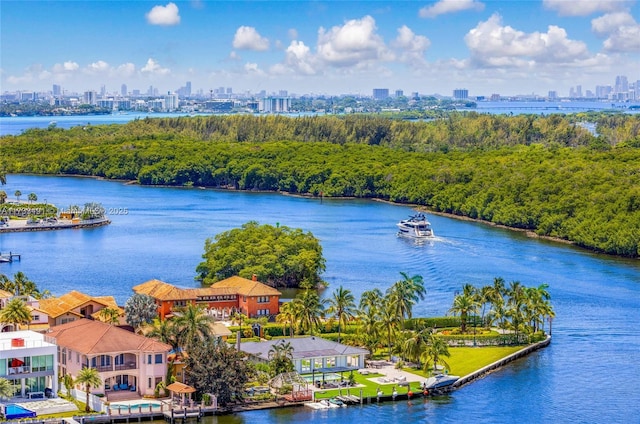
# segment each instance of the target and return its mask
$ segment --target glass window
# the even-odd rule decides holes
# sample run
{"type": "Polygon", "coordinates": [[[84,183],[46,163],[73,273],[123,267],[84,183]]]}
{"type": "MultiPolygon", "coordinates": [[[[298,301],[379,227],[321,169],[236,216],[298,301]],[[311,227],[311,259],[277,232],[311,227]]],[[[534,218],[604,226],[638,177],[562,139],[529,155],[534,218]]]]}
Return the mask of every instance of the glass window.
{"type": "Polygon", "coordinates": [[[163,355],[161,354],[156,354],[155,357],[155,362],[156,364],[160,364],[162,363],[163,355]]]}
{"type": "Polygon", "coordinates": [[[302,359],[301,362],[301,372],[303,373],[307,373],[311,372],[311,361],[308,359],[302,359]]]}
{"type": "Polygon", "coordinates": [[[326,358],[326,367],[328,368],[337,366],[336,365],[336,358],[334,357],[330,357],[332,358],[326,358]]]}

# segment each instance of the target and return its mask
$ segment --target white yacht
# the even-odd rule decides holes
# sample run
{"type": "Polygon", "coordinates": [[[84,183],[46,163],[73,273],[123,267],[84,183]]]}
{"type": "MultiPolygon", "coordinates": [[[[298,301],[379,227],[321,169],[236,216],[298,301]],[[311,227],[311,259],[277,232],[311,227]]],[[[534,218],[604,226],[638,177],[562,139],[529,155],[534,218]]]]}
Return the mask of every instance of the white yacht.
{"type": "Polygon", "coordinates": [[[435,389],[440,390],[444,390],[452,388],[450,387],[461,377],[452,375],[442,374],[435,374],[424,381],[422,386],[423,390],[433,390],[435,389]]]}
{"type": "Polygon", "coordinates": [[[413,238],[428,238],[435,236],[430,223],[422,212],[417,214],[409,217],[408,219],[402,220],[397,224],[399,230],[398,232],[398,236],[413,238]]]}

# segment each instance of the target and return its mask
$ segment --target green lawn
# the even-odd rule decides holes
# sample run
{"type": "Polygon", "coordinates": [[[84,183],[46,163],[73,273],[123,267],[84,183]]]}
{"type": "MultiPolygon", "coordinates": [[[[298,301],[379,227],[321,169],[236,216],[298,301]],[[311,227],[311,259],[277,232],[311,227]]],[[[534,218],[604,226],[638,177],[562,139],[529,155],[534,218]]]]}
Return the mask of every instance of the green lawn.
{"type": "MultiPolygon", "coordinates": [[[[507,347],[453,347],[448,349],[451,355],[449,358],[444,358],[451,368],[450,374],[460,376],[464,376],[507,356],[523,348],[523,346],[509,346],[507,347]]],[[[399,387],[398,385],[390,384],[382,385],[378,383],[370,381],[368,379],[383,376],[380,374],[361,375],[354,371],[355,380],[358,384],[365,385],[362,388],[364,397],[376,397],[376,392],[378,388],[382,389],[384,395],[391,395],[394,386],[398,389],[398,393],[403,394],[407,392],[407,387],[399,387]]],[[[315,393],[316,399],[330,398],[336,396],[340,393],[340,389],[330,389],[315,393]]],[[[404,370],[426,378],[426,374],[421,370],[406,368],[404,370]]],[[[360,387],[349,389],[352,395],[360,395],[360,387]]],[[[412,383],[411,389],[415,392],[419,390],[419,383],[412,383]]],[[[346,394],[347,390],[342,388],[342,394],[346,394]]],[[[345,373],[345,379],[348,379],[348,373],[345,373]]]]}

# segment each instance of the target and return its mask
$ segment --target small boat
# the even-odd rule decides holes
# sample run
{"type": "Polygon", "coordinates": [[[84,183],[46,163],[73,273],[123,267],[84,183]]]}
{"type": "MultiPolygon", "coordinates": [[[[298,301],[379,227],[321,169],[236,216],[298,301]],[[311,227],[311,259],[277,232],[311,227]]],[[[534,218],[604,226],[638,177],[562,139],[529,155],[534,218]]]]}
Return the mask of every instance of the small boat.
{"type": "Polygon", "coordinates": [[[339,407],[344,407],[348,406],[341,400],[336,398],[331,398],[330,397],[329,402],[332,405],[336,405],[339,407]]]}
{"type": "Polygon", "coordinates": [[[460,377],[451,375],[443,374],[435,374],[424,381],[422,386],[423,390],[433,390],[435,389],[440,390],[448,388],[456,382],[460,377]]]}
{"type": "Polygon", "coordinates": [[[434,237],[434,233],[432,229],[431,224],[423,213],[419,213],[408,218],[409,219],[401,220],[397,225],[399,230],[398,232],[398,236],[421,239],[434,237]]]}
{"type": "Polygon", "coordinates": [[[330,407],[321,401],[319,402],[306,402],[304,405],[307,407],[314,409],[327,409],[330,407]]]}
{"type": "Polygon", "coordinates": [[[328,408],[340,408],[340,405],[337,404],[332,402],[333,401],[325,399],[318,402],[320,403],[328,408]]]}

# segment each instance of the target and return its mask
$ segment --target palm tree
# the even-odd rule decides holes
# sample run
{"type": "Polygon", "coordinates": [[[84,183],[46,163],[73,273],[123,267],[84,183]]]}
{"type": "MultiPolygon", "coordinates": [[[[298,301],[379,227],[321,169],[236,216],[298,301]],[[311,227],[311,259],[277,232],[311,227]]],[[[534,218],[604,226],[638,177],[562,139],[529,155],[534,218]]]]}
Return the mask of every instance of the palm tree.
{"type": "Polygon", "coordinates": [[[338,344],[341,340],[341,325],[346,326],[348,321],[354,317],[355,311],[355,299],[351,291],[340,286],[333,294],[333,295],[328,301],[329,307],[327,311],[328,313],[333,315],[338,321],[338,344]]]}
{"type": "Polygon", "coordinates": [[[161,320],[158,318],[154,318],[153,322],[143,327],[143,334],[148,337],[154,338],[164,343],[171,345],[174,351],[178,351],[180,346],[177,336],[177,329],[174,320],[161,320]]]}
{"type": "Polygon", "coordinates": [[[85,412],[90,412],[91,410],[89,404],[90,389],[100,387],[103,383],[99,373],[96,368],[84,368],[79,371],[77,376],[75,380],[75,384],[83,385],[86,396],[86,401],[85,412]]]}
{"type": "Polygon", "coordinates": [[[300,328],[306,333],[308,331],[312,335],[314,334],[314,330],[320,325],[321,318],[324,314],[324,305],[325,301],[320,299],[318,293],[310,288],[308,288],[293,300],[296,309],[298,313],[299,323],[300,328]]]}
{"type": "Polygon", "coordinates": [[[28,197],[29,202],[32,203],[35,201],[37,201],[38,198],[36,194],[32,192],[32,193],[29,194],[28,197]]]}
{"type": "Polygon", "coordinates": [[[211,317],[205,313],[204,309],[194,304],[189,304],[180,310],[175,312],[175,325],[177,329],[177,334],[180,345],[185,347],[189,351],[191,346],[195,343],[199,343],[211,338],[212,334],[211,325],[213,321],[211,317]]]}
{"type": "Polygon", "coordinates": [[[397,314],[397,310],[395,304],[389,296],[386,296],[383,304],[379,311],[378,320],[378,325],[385,331],[387,338],[387,342],[389,360],[391,360],[392,338],[394,331],[398,329],[398,325],[401,323],[401,317],[397,314]]]}
{"type": "Polygon", "coordinates": [[[268,356],[273,376],[284,373],[294,371],[293,356],[293,348],[289,342],[282,340],[278,341],[268,350],[268,356]]]}
{"type": "Polygon", "coordinates": [[[377,288],[363,292],[360,299],[359,308],[361,311],[373,308],[378,308],[383,302],[383,295],[381,291],[377,288]]]}
{"type": "Polygon", "coordinates": [[[508,292],[509,299],[508,297],[506,315],[511,318],[511,324],[515,332],[515,337],[517,343],[519,330],[524,320],[524,316],[526,301],[527,300],[525,287],[518,281],[510,282],[508,292]]]}
{"type": "Polygon", "coordinates": [[[413,332],[410,336],[405,342],[403,348],[403,352],[406,357],[410,360],[415,362],[420,363],[422,354],[426,347],[431,333],[431,329],[425,326],[421,326],[423,327],[413,332]]]}
{"type": "Polygon", "coordinates": [[[447,343],[440,337],[434,334],[428,336],[427,347],[422,354],[421,358],[424,362],[424,371],[427,372],[430,364],[433,364],[432,368],[435,372],[439,363],[445,366],[448,371],[450,368],[447,362],[442,359],[442,357],[450,357],[447,343]]]}
{"type": "Polygon", "coordinates": [[[282,304],[280,308],[279,313],[276,317],[276,321],[284,325],[283,330],[283,335],[286,336],[286,330],[287,324],[289,327],[289,334],[292,338],[294,334],[294,328],[298,314],[296,307],[298,304],[294,302],[287,302],[282,304]]]}
{"type": "Polygon", "coordinates": [[[12,383],[8,380],[4,378],[0,378],[0,399],[7,399],[13,396],[14,392],[14,388],[12,383]]]}
{"type": "Polygon", "coordinates": [[[17,297],[11,299],[0,312],[0,322],[13,325],[17,329],[18,325],[30,324],[31,320],[31,311],[24,301],[17,297]]]}
{"type": "Polygon", "coordinates": [[[6,191],[2,190],[0,190],[0,204],[4,204],[8,196],[7,195],[6,191]]]}
{"type": "Polygon", "coordinates": [[[22,194],[20,190],[16,190],[14,194],[16,197],[18,204],[19,202],[20,197],[22,194]]]}
{"type": "Polygon", "coordinates": [[[106,307],[98,311],[97,315],[100,321],[110,324],[119,324],[120,311],[116,308],[106,307]]]}
{"type": "Polygon", "coordinates": [[[472,297],[463,293],[455,296],[453,306],[448,311],[454,315],[460,315],[461,325],[461,330],[464,334],[466,331],[467,319],[469,312],[475,312],[476,308],[476,303],[472,297]]]}
{"type": "Polygon", "coordinates": [[[393,306],[399,318],[403,329],[404,327],[404,318],[411,319],[412,317],[412,307],[420,300],[424,300],[426,293],[424,286],[423,278],[421,276],[417,275],[410,277],[405,273],[401,272],[402,280],[398,281],[391,287],[387,291],[387,295],[390,296],[393,306]]]}

